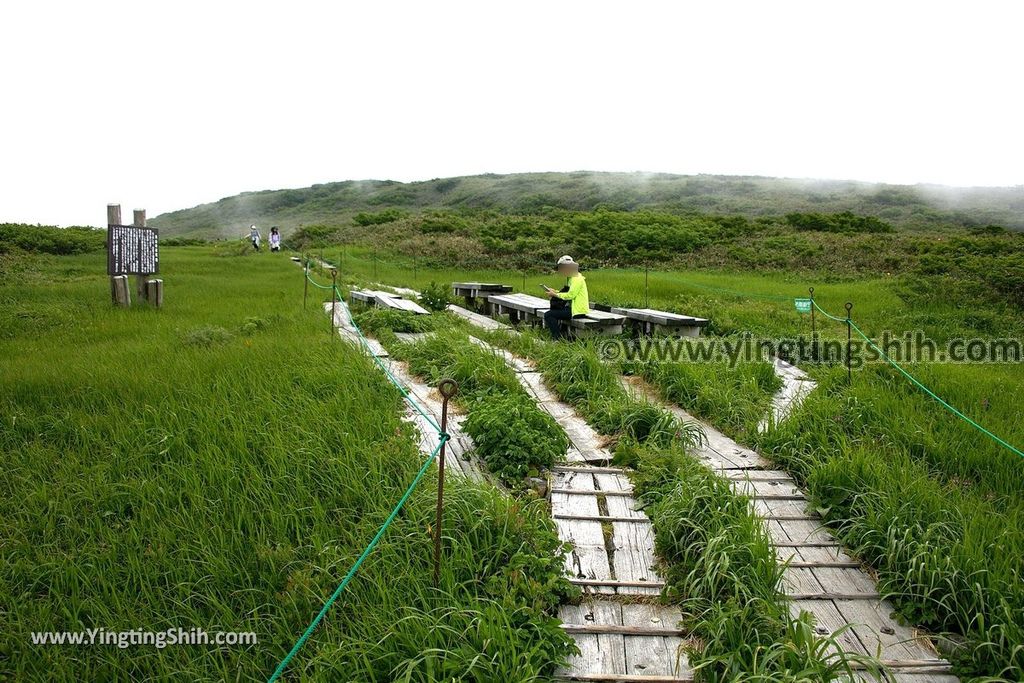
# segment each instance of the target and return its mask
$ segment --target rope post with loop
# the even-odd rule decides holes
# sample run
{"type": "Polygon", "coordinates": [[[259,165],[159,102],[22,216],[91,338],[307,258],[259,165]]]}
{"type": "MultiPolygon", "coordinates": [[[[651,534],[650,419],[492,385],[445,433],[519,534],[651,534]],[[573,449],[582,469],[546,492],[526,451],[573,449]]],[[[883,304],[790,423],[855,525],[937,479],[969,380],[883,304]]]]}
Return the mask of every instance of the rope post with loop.
{"type": "Polygon", "coordinates": [[[812,362],[817,362],[818,358],[817,339],[815,316],[814,291],[814,287],[809,287],[809,293],[811,304],[810,308],[812,329],[811,346],[811,350],[812,362]]]}
{"type": "Polygon", "coordinates": [[[332,336],[334,336],[336,315],[336,307],[338,299],[338,292],[336,284],[337,274],[338,272],[336,268],[331,268],[332,282],[332,306],[331,311],[330,332],[332,336]]]}
{"type": "Polygon", "coordinates": [[[309,279],[309,260],[308,255],[305,259],[304,272],[304,286],[303,307],[305,311],[307,304],[308,293],[309,279]]]}
{"type": "Polygon", "coordinates": [[[848,383],[852,383],[851,357],[852,345],[852,327],[851,312],[853,305],[851,302],[846,302],[845,307],[847,314],[846,321],[848,333],[848,338],[846,354],[846,362],[848,373],[848,383]]]}
{"type": "Polygon", "coordinates": [[[434,532],[434,565],[433,582],[435,588],[439,587],[440,573],[443,510],[443,500],[445,465],[446,444],[449,438],[447,431],[447,417],[449,400],[458,393],[458,383],[452,379],[445,379],[440,382],[438,389],[443,398],[440,431],[439,436],[441,440],[439,454],[439,467],[436,518],[434,532]]]}

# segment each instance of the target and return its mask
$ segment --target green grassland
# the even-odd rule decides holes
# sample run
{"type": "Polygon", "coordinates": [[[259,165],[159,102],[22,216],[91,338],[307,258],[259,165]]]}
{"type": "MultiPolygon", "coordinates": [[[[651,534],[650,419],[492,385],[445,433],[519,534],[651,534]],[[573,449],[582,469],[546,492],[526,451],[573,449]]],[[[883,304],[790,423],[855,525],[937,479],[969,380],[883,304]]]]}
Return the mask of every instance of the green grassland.
{"type": "MultiPolygon", "coordinates": [[[[111,307],[103,252],[58,257],[9,249],[0,256],[0,458],[0,678],[7,680],[265,680],[309,623],[398,500],[423,462],[408,424],[401,421],[401,397],[365,356],[331,335],[318,305],[303,312],[301,271],[283,255],[218,256],[233,251],[196,247],[163,249],[161,262],[166,288],[164,309],[111,307]],[[259,643],[242,647],[63,647],[31,645],[30,631],[161,630],[174,628],[255,632],[259,643]]],[[[551,616],[553,606],[573,589],[561,578],[560,546],[542,503],[451,480],[446,490],[445,562],[439,589],[431,587],[434,478],[429,472],[380,545],[290,666],[287,679],[372,681],[529,680],[544,676],[572,647],[551,616]]]]}

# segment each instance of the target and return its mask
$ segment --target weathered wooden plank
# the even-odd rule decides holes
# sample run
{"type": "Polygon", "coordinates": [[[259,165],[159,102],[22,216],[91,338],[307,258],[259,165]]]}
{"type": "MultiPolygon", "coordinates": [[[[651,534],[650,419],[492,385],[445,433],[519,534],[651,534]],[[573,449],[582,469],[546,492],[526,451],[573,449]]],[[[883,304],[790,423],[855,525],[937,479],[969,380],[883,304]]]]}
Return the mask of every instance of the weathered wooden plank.
{"type": "Polygon", "coordinates": [[[846,622],[853,625],[853,630],[869,652],[874,653],[880,650],[882,659],[897,660],[934,660],[939,658],[926,642],[917,639],[913,630],[894,621],[889,615],[894,612],[894,608],[887,602],[855,601],[835,601],[836,607],[846,622]]]}
{"type": "Polygon", "coordinates": [[[541,403],[552,401],[558,401],[559,397],[552,390],[548,388],[541,373],[537,372],[523,372],[520,377],[520,381],[524,383],[524,386],[528,386],[530,393],[541,403]]]}
{"type": "Polygon", "coordinates": [[[818,581],[810,569],[788,568],[783,571],[782,586],[784,592],[788,594],[815,594],[824,592],[824,589],[818,581]]]}
{"type": "MultiPolygon", "coordinates": [[[[793,617],[797,617],[801,611],[810,612],[815,618],[817,636],[828,636],[838,633],[846,625],[846,621],[838,610],[833,602],[815,600],[803,601],[797,600],[790,603],[789,609],[793,617]]],[[[865,646],[851,630],[847,629],[835,638],[843,650],[867,655],[868,651],[865,646]]],[[[831,646],[832,651],[836,650],[835,646],[831,646]]]]}
{"type": "Polygon", "coordinates": [[[663,581],[641,581],[612,579],[606,580],[598,580],[570,578],[569,581],[575,585],[586,586],[606,586],[618,588],[621,587],[661,588],[665,585],[663,581]]]}
{"type": "Polygon", "coordinates": [[[807,511],[806,501],[799,501],[766,499],[757,499],[751,501],[752,510],[757,515],[765,519],[780,518],[786,518],[790,519],[803,518],[818,519],[807,511]]]}
{"type": "MultiPolygon", "coordinates": [[[[572,635],[581,653],[571,657],[564,673],[575,675],[599,674],[626,674],[623,635],[620,633],[577,633],[572,635]]],[[[595,601],[577,605],[562,605],[559,609],[559,618],[564,623],[575,624],[622,625],[621,607],[618,603],[602,601],[595,601]]]]}
{"type": "Polygon", "coordinates": [[[624,469],[615,467],[581,466],[556,465],[551,468],[552,471],[583,471],[596,474],[601,473],[609,473],[614,474],[625,473],[624,469]]]}
{"type": "Polygon", "coordinates": [[[789,599],[805,601],[814,600],[879,600],[881,596],[877,593],[852,593],[848,594],[834,593],[787,593],[786,595],[789,599]]]}
{"type": "Polygon", "coordinates": [[[556,519],[573,519],[589,521],[594,521],[610,523],[614,522],[618,522],[642,524],[651,524],[650,520],[643,516],[632,517],[608,515],[586,516],[562,515],[564,514],[553,513],[552,517],[556,519]]]}
{"type": "Polygon", "coordinates": [[[489,330],[511,330],[509,326],[494,319],[453,304],[447,306],[447,310],[477,326],[489,330]]]}
{"type": "Polygon", "coordinates": [[[650,636],[678,636],[685,635],[685,631],[678,628],[657,628],[646,626],[629,626],[610,624],[590,624],[586,623],[576,624],[563,622],[562,627],[567,633],[578,633],[587,634],[591,633],[602,634],[616,634],[650,636]]]}
{"type": "MultiPolygon", "coordinates": [[[[650,525],[633,523],[613,522],[612,542],[614,549],[612,561],[616,578],[623,581],[658,581],[659,577],[653,568],[656,562],[654,547],[653,529],[650,525]]],[[[657,587],[645,588],[636,587],[618,591],[622,593],[659,594],[661,589],[657,587]]]]}
{"type": "Polygon", "coordinates": [[[877,593],[877,588],[875,583],[872,579],[859,569],[825,567],[810,570],[826,592],[837,593],[877,593]]]}
{"type": "Polygon", "coordinates": [[[765,481],[752,479],[748,481],[736,481],[733,485],[734,490],[739,493],[746,496],[767,498],[783,496],[790,496],[799,499],[804,499],[803,492],[796,486],[795,482],[782,483],[772,480],[765,481]]]}
{"type": "MultiPolygon", "coordinates": [[[[619,497],[632,498],[632,492],[628,491],[620,491],[612,490],[610,491],[598,490],[597,495],[612,497],[619,497]]],[[[591,491],[566,489],[552,489],[552,493],[560,493],[570,495],[590,495],[591,491]]]]}
{"type": "Polygon", "coordinates": [[[556,674],[554,678],[560,680],[598,682],[607,683],[611,682],[618,683],[691,683],[695,680],[691,674],[676,676],[640,675],[628,674],[556,674]]]}
{"type": "MultiPolygon", "coordinates": [[[[555,518],[555,523],[560,538],[573,546],[565,561],[568,575],[575,578],[605,580],[612,578],[611,568],[607,554],[602,526],[598,521],[567,520],[555,518]]],[[[600,514],[596,496],[569,495],[562,493],[552,493],[551,498],[552,513],[556,513],[575,516],[595,516],[600,514]]],[[[593,476],[578,473],[568,473],[565,479],[574,487],[593,490],[593,476]]],[[[614,589],[597,587],[595,592],[613,593],[614,589]]]]}
{"type": "MultiPolygon", "coordinates": [[[[637,635],[624,638],[626,670],[628,674],[639,676],[661,676],[673,680],[689,679],[693,675],[686,656],[681,650],[682,638],[675,636],[654,637],[637,635]]],[[[622,625],[652,628],[677,625],[681,617],[678,609],[658,605],[642,604],[623,604],[622,609],[622,625]]]]}

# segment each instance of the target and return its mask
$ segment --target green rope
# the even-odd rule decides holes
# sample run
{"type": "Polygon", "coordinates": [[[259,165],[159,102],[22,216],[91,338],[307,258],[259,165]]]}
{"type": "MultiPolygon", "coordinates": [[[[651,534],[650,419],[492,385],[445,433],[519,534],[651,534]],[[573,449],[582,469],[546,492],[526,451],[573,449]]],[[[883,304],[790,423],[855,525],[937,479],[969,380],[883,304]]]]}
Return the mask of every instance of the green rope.
{"type": "MultiPolygon", "coordinates": [[[[380,357],[372,351],[367,340],[356,323],[347,305],[342,304],[351,326],[358,336],[363,347],[382,371],[386,374],[402,395],[417,412],[428,421],[431,426],[440,434],[442,430],[433,417],[426,413],[404,388],[399,381],[384,364],[380,357]]],[[[339,290],[335,286],[335,292],[339,300],[342,298],[339,290]]]]}
{"type": "Polygon", "coordinates": [[[816,310],[828,318],[838,322],[845,323],[847,322],[847,318],[840,318],[832,315],[820,307],[814,299],[811,299],[811,301],[816,310]]]}
{"type": "MultiPolygon", "coordinates": [[[[331,596],[327,600],[319,612],[285,657],[281,661],[267,682],[272,683],[278,680],[290,662],[315,630],[328,611],[350,582],[362,564],[376,546],[418,485],[441,448],[450,438],[430,415],[425,412],[370,348],[367,340],[354,320],[347,306],[343,305],[352,328],[356,333],[365,350],[385,373],[407,402],[425,418],[438,433],[439,443],[424,461],[417,474],[373,538],[360,555],[331,596]]],[[[336,285],[322,286],[310,277],[307,270],[305,275],[307,280],[321,289],[332,289],[340,301],[341,295],[336,285]]]]}
{"type": "Polygon", "coordinates": [[[893,360],[866,335],[856,324],[851,321],[850,325],[865,341],[869,346],[877,352],[891,365],[915,385],[952,413],[960,418],[999,444],[1020,456],[1024,457],[1024,452],[1005,441],[979,424],[937,395],[893,360]]]}
{"type": "Polygon", "coordinates": [[[334,592],[325,603],[320,611],[278,666],[267,682],[274,683],[281,675],[291,660],[308,639],[331,607],[354,576],[359,568],[383,536],[402,508],[426,472],[440,448],[449,439],[448,435],[442,434],[438,445],[425,460],[414,479],[371,541],[350,569],[334,592]]]}
{"type": "Polygon", "coordinates": [[[318,283],[313,279],[309,275],[307,271],[306,275],[306,279],[317,288],[329,290],[332,289],[332,285],[322,285],[318,283]]]}

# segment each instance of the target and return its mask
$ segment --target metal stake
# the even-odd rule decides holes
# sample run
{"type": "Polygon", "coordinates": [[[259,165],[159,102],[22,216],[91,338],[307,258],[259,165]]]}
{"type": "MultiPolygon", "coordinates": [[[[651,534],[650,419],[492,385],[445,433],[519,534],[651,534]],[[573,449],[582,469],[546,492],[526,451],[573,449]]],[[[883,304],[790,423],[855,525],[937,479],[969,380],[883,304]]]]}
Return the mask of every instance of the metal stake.
{"type": "Polygon", "coordinates": [[[848,342],[847,345],[846,361],[848,373],[848,383],[852,382],[851,360],[852,338],[851,311],[853,305],[851,302],[847,302],[845,306],[847,313],[848,342]]]}
{"type": "Polygon", "coordinates": [[[304,289],[303,306],[305,311],[307,306],[308,288],[309,281],[308,277],[309,267],[309,260],[308,256],[305,260],[304,275],[304,289]]]}
{"type": "Polygon", "coordinates": [[[330,328],[331,333],[333,337],[335,327],[335,316],[337,300],[337,295],[336,280],[338,272],[336,268],[331,268],[332,282],[332,302],[330,328]]]}
{"type": "Polygon", "coordinates": [[[437,506],[434,534],[434,567],[433,582],[435,588],[439,587],[443,512],[443,498],[446,448],[447,438],[447,415],[449,399],[458,394],[458,383],[451,379],[445,379],[440,382],[438,389],[442,396],[441,435],[442,440],[439,452],[439,464],[437,506]]]}
{"type": "Polygon", "coordinates": [[[645,307],[649,307],[649,265],[645,265],[645,307]]]}
{"type": "Polygon", "coordinates": [[[813,292],[814,294],[814,288],[809,286],[809,290],[811,305],[812,339],[812,345],[811,349],[812,361],[816,362],[818,357],[817,348],[817,341],[815,317],[813,292]]]}

